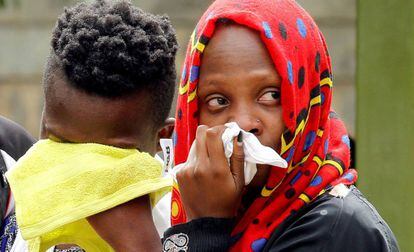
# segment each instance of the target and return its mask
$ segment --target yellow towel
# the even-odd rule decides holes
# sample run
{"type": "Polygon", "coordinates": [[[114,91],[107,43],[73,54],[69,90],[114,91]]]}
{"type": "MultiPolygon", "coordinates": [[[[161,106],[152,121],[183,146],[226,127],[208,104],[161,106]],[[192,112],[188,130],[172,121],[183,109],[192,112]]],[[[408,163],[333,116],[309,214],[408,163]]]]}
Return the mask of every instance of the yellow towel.
{"type": "Polygon", "coordinates": [[[41,140],[32,147],[17,163],[15,168],[6,174],[13,193],[16,205],[16,216],[22,235],[29,243],[30,251],[44,251],[56,244],[68,243],[79,245],[87,251],[113,251],[111,247],[94,231],[85,218],[111,208],[143,195],[150,194],[153,205],[172,186],[172,179],[161,178],[161,167],[158,161],[148,154],[131,149],[123,149],[97,144],[80,144],[60,143],[49,140],[41,140]]]}

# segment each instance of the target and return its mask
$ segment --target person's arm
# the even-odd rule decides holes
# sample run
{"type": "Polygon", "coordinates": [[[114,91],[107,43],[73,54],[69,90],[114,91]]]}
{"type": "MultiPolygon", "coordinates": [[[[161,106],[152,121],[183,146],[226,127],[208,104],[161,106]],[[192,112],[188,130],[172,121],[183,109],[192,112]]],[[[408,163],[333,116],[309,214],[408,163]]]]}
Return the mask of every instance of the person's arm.
{"type": "Polygon", "coordinates": [[[148,195],[146,195],[98,214],[88,217],[87,220],[99,235],[116,251],[121,251],[125,252],[132,251],[161,251],[161,241],[154,225],[151,212],[151,208],[148,195]]]}
{"type": "Polygon", "coordinates": [[[197,130],[195,143],[196,147],[195,160],[183,167],[177,174],[177,181],[179,185],[180,193],[184,208],[187,215],[188,222],[183,224],[174,226],[170,228],[165,232],[163,242],[163,251],[178,251],[188,249],[188,251],[227,251],[232,242],[231,234],[234,224],[234,218],[239,207],[244,186],[244,158],[241,135],[234,141],[233,154],[230,160],[230,165],[224,154],[224,150],[221,136],[226,127],[220,126],[210,128],[203,126],[199,126],[197,130]]]}

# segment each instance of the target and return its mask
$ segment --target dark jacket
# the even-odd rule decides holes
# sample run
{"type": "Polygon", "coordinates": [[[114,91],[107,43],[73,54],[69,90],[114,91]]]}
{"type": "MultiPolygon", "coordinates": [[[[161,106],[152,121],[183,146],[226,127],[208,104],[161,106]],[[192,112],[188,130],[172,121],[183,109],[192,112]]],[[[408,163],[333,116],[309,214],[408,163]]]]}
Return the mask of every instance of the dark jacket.
{"type": "MultiPolygon", "coordinates": [[[[373,251],[377,252],[386,251],[399,251],[396,239],[388,225],[381,217],[376,210],[364,197],[356,187],[352,187],[346,198],[336,197],[326,192],[301,210],[284,221],[273,233],[262,250],[274,252],[279,251],[337,251],[364,252],[373,251]]],[[[234,239],[230,235],[234,222],[230,219],[203,218],[172,227],[165,232],[163,246],[165,251],[173,251],[174,246],[178,251],[227,251],[234,239]]]]}
{"type": "Polygon", "coordinates": [[[1,116],[0,117],[0,149],[4,151],[9,155],[15,160],[17,160],[26,153],[26,151],[34,144],[35,140],[30,134],[19,125],[1,116]]]}

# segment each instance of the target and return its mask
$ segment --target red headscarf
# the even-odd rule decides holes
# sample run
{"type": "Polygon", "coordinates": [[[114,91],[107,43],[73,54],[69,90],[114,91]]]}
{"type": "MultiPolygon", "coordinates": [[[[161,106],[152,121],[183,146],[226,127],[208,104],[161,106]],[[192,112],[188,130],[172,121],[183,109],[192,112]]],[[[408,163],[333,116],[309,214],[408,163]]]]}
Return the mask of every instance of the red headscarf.
{"type": "MultiPolygon", "coordinates": [[[[349,138],[342,122],[331,109],[332,87],[332,76],[329,56],[323,36],[311,17],[294,0],[216,0],[204,14],[200,20],[191,38],[187,53],[179,88],[179,92],[174,140],[175,144],[175,165],[185,162],[198,125],[198,113],[197,90],[199,71],[202,60],[202,54],[209,41],[214,34],[216,21],[223,18],[258,31],[274,63],[276,70],[281,77],[281,99],[283,119],[287,129],[283,134],[281,140],[281,154],[289,163],[288,169],[272,168],[266,184],[259,197],[255,199],[233,231],[233,235],[240,237],[231,249],[235,251],[260,251],[272,233],[284,220],[314,199],[328,187],[339,183],[353,184],[357,177],[355,170],[348,170],[350,162],[349,138]]],[[[173,225],[186,221],[177,186],[173,190],[171,221],[173,225]]]]}

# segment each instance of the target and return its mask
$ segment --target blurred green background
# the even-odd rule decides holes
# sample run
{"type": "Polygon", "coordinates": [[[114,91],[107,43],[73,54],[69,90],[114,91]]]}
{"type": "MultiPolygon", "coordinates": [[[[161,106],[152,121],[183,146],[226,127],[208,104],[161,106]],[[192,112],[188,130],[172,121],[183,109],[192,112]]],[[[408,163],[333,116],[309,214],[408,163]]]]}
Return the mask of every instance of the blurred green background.
{"type": "MultiPolygon", "coordinates": [[[[351,135],[357,140],[357,167],[360,173],[359,186],[391,226],[399,241],[402,251],[414,251],[414,218],[409,214],[414,212],[412,177],[414,173],[410,165],[414,163],[414,83],[413,79],[414,67],[414,29],[413,0],[314,0],[310,1],[300,0],[299,2],[313,17],[325,35],[332,58],[335,85],[333,107],[344,120],[351,135]]],[[[49,51],[50,36],[57,17],[63,10],[64,6],[72,5],[79,1],[71,0],[0,0],[0,114],[20,123],[34,136],[38,135],[40,113],[42,108],[41,79],[44,64],[49,51]]],[[[212,0],[133,0],[135,5],[149,12],[169,15],[176,30],[181,48],[177,60],[178,70],[182,63],[188,39],[197,20],[212,0]]]]}
{"type": "Polygon", "coordinates": [[[360,176],[359,187],[377,208],[392,228],[400,244],[401,251],[414,251],[414,203],[413,199],[414,185],[412,179],[414,175],[413,165],[414,161],[414,56],[414,0],[391,1],[387,0],[359,0],[357,8],[358,13],[357,40],[357,125],[356,129],[357,141],[357,164],[360,176]]]}

